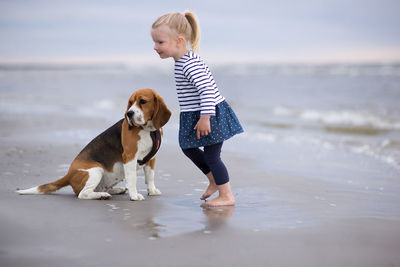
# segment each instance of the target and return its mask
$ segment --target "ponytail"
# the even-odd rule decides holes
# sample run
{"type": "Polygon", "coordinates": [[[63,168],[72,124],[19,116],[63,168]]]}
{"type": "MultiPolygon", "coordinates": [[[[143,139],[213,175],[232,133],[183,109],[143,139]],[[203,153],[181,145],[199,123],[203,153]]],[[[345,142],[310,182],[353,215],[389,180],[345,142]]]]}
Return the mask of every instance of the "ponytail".
{"type": "Polygon", "coordinates": [[[198,52],[199,51],[200,37],[200,29],[198,21],[194,13],[190,11],[185,11],[183,14],[188,21],[192,29],[190,37],[190,43],[192,48],[194,52],[198,52]]]}
{"type": "Polygon", "coordinates": [[[194,13],[190,11],[185,11],[184,13],[180,13],[176,12],[166,14],[160,17],[153,23],[152,27],[153,29],[164,24],[168,25],[176,34],[181,35],[185,38],[185,40],[190,42],[190,46],[194,52],[198,52],[199,48],[200,38],[200,29],[198,21],[194,13]]]}

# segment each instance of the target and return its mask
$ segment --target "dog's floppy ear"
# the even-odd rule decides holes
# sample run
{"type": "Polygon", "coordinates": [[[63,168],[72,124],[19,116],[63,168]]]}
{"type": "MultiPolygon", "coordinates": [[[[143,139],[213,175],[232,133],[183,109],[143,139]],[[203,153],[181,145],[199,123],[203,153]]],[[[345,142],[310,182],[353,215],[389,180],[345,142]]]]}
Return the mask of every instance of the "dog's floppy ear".
{"type": "Polygon", "coordinates": [[[152,120],[153,125],[157,130],[159,129],[167,123],[171,115],[171,112],[166,105],[162,97],[157,93],[153,90],[152,90],[155,100],[155,106],[153,115],[152,120]]]}

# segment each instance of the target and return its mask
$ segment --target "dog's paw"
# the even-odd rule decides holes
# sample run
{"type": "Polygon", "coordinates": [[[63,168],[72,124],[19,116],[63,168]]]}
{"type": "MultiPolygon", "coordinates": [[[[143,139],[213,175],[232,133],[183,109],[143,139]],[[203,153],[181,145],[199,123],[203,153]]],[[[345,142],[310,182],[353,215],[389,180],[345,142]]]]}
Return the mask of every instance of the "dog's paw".
{"type": "Polygon", "coordinates": [[[106,200],[111,198],[112,196],[108,193],[104,192],[100,192],[99,195],[99,199],[102,200],[106,200]]]}
{"type": "Polygon", "coordinates": [[[125,192],[128,190],[125,188],[112,188],[107,191],[107,192],[112,195],[116,195],[125,194],[125,192]]]}
{"type": "Polygon", "coordinates": [[[148,195],[151,196],[156,196],[161,195],[161,191],[160,190],[156,188],[151,188],[153,189],[148,188],[148,195]]]}
{"type": "Polygon", "coordinates": [[[134,193],[136,194],[130,194],[130,198],[132,201],[136,201],[138,200],[140,201],[146,199],[143,197],[144,196],[138,193],[134,193]]]}
{"type": "Polygon", "coordinates": [[[101,200],[110,199],[111,197],[111,195],[109,193],[103,192],[83,191],[81,191],[78,196],[79,199],[85,199],[92,200],[96,199],[101,200]]]}

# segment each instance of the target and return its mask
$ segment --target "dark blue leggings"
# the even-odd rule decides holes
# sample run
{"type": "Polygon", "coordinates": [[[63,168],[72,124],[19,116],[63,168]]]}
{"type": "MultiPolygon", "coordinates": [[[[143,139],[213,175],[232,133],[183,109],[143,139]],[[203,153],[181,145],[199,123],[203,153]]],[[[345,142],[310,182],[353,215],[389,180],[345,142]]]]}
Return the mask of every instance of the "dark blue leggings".
{"type": "Polygon", "coordinates": [[[220,157],[221,150],[223,142],[220,143],[204,147],[204,151],[199,148],[182,149],[183,153],[205,174],[207,174],[211,171],[215,181],[216,185],[221,185],[229,182],[229,177],[228,172],[225,166],[220,157]]]}

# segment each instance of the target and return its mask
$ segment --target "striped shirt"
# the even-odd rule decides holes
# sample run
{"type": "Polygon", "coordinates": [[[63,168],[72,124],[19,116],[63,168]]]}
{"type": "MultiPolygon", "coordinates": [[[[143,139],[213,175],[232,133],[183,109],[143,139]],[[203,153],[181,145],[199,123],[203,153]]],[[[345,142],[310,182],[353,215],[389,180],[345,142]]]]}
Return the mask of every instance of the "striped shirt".
{"type": "Polygon", "coordinates": [[[199,56],[192,51],[190,51],[177,61],[175,63],[175,78],[179,104],[181,112],[196,111],[200,111],[200,115],[215,115],[215,106],[226,99],[222,96],[221,96],[213,77],[208,67],[199,56]]]}

